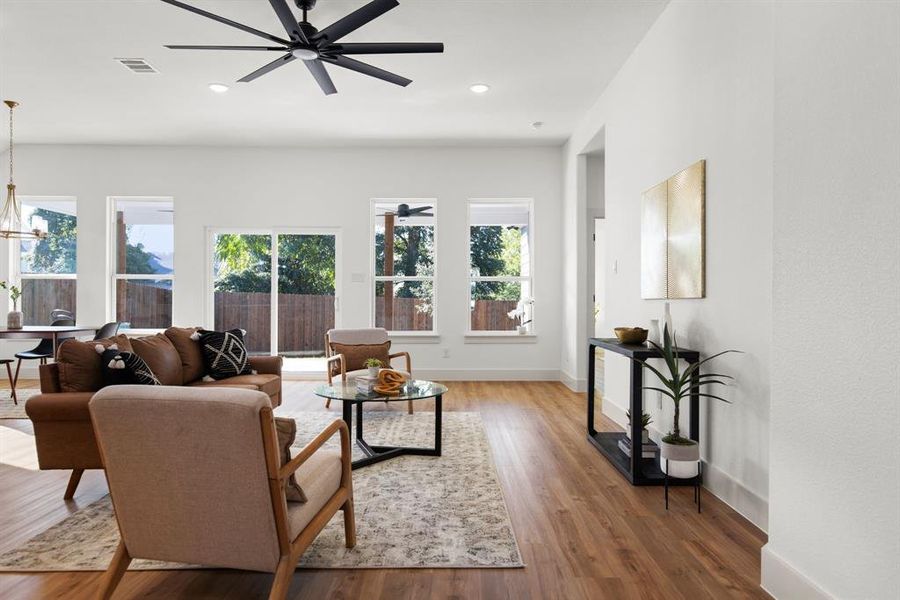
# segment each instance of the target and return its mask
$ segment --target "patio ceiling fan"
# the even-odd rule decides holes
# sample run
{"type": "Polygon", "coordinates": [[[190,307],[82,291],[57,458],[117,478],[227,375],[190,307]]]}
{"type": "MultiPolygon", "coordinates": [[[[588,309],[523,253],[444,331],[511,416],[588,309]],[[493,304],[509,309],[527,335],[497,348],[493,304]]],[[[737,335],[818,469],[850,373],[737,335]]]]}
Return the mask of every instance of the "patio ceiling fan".
{"type": "Polygon", "coordinates": [[[396,211],[386,211],[382,215],[376,215],[380,217],[387,216],[394,216],[400,219],[416,216],[429,217],[435,216],[432,213],[426,212],[434,208],[431,206],[425,206],[413,208],[410,208],[409,205],[404,203],[405,204],[399,204],[396,211]]]}
{"type": "Polygon", "coordinates": [[[304,63],[324,93],[328,95],[338,93],[323,63],[340,67],[401,86],[407,86],[412,80],[349,57],[348,55],[383,54],[431,53],[444,52],[443,43],[337,43],[343,38],[399,5],[398,0],[373,0],[320,31],[307,20],[307,12],[315,7],[316,0],[294,0],[302,12],[302,21],[297,21],[286,0],[268,0],[285,29],[288,39],[276,36],[176,0],[161,0],[166,3],[183,9],[257,36],[277,45],[257,46],[165,45],[169,49],[279,52],[283,55],[240,79],[239,82],[250,82],[282,66],[299,59],[304,63]]]}

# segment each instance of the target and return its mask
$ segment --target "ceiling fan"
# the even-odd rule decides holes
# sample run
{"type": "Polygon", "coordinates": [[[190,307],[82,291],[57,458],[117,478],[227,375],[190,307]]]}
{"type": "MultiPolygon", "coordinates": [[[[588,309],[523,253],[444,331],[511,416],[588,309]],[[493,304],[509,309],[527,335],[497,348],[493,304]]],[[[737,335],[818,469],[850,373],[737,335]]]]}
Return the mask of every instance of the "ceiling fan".
{"type": "Polygon", "coordinates": [[[240,79],[239,82],[249,82],[297,59],[302,60],[322,90],[327,95],[338,93],[323,63],[327,63],[405,87],[412,80],[349,57],[348,55],[426,53],[439,53],[444,51],[443,43],[338,43],[341,39],[399,5],[398,0],[374,0],[323,29],[319,30],[307,21],[307,12],[315,7],[316,0],[294,0],[302,12],[302,19],[299,23],[285,0],[268,0],[286,30],[288,39],[276,36],[176,0],[161,1],[268,40],[278,46],[220,46],[198,45],[165,45],[170,49],[209,50],[239,50],[270,52],[284,52],[282,56],[240,79]]]}
{"type": "Polygon", "coordinates": [[[410,208],[409,205],[404,203],[405,204],[399,204],[396,211],[385,211],[385,213],[377,216],[381,217],[384,216],[396,216],[398,219],[402,219],[414,216],[429,217],[435,216],[432,213],[426,212],[434,208],[431,206],[425,206],[413,208],[410,208]]]}

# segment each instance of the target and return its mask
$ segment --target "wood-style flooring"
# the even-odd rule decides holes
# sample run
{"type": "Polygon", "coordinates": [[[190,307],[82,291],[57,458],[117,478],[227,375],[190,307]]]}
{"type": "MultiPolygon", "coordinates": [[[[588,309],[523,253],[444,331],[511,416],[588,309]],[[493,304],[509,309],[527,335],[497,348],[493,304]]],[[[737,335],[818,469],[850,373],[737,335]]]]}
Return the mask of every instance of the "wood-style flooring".
{"type": "MultiPolygon", "coordinates": [[[[297,571],[288,596],[293,599],[566,599],[719,599],[768,596],[759,588],[760,550],[766,535],[708,492],[704,494],[703,513],[697,515],[690,486],[671,490],[670,511],[664,510],[662,488],[632,488],[587,441],[585,431],[585,398],[554,382],[449,382],[450,392],[444,398],[444,410],[481,412],[526,569],[413,569],[297,571]]],[[[74,501],[62,500],[68,472],[38,470],[30,421],[0,420],[0,553],[11,549],[108,493],[101,472],[86,472],[74,501]]],[[[246,572],[208,571],[127,572],[115,598],[200,598],[263,599],[268,593],[273,576],[246,572]]],[[[91,598],[96,592],[100,573],[72,573],[0,574],[0,598],[6,600],[32,598],[91,598]]],[[[323,402],[311,394],[311,383],[288,381],[284,385],[285,405],[298,410],[325,410],[323,402]]],[[[604,416],[598,429],[616,428],[604,416]]],[[[406,410],[399,404],[373,410],[406,410]]],[[[339,403],[334,403],[330,412],[339,417],[339,403]]]]}

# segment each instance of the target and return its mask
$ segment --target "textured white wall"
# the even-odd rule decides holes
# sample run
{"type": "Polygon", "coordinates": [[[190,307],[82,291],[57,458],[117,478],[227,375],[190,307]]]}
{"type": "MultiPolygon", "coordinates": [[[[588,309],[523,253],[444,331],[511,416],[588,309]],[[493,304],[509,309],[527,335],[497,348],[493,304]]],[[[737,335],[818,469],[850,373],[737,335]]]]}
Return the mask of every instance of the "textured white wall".
{"type": "MultiPolygon", "coordinates": [[[[559,148],[438,148],[228,149],[185,147],[24,146],[16,148],[16,174],[21,195],[73,195],[78,197],[78,315],[81,322],[103,322],[106,317],[107,196],[170,195],[175,199],[175,264],[174,321],[181,326],[205,322],[206,227],[340,227],[342,234],[343,326],[367,326],[369,322],[370,198],[437,198],[438,208],[437,331],[442,335],[438,342],[407,347],[414,353],[416,370],[446,377],[559,378],[560,227],[561,153],[559,148]],[[466,202],[470,198],[534,198],[535,218],[535,343],[465,344],[464,334],[468,317],[468,263],[466,202]],[[366,283],[352,282],[351,273],[365,273],[366,283]]],[[[0,278],[7,274],[6,245],[2,245],[0,278]]],[[[4,355],[23,345],[8,343],[2,346],[4,355]]]]}
{"type": "Polygon", "coordinates": [[[777,2],[775,15],[774,240],[774,306],[771,432],[770,538],[763,552],[763,585],[779,598],[887,599],[900,597],[900,398],[898,391],[900,323],[900,2],[777,2]]]}
{"type": "MultiPolygon", "coordinates": [[[[671,301],[680,344],[708,354],[727,348],[741,349],[746,354],[722,359],[712,367],[738,377],[735,386],[723,392],[734,404],[702,401],[701,434],[709,488],[762,528],[766,527],[768,486],[769,384],[771,314],[772,57],[770,4],[755,2],[671,2],[569,141],[564,175],[566,223],[582,223],[588,212],[577,186],[585,158],[581,153],[605,126],[606,280],[606,336],[618,325],[648,325],[651,318],[662,318],[663,301],[640,299],[640,199],[643,191],[700,159],[707,159],[707,298],[671,301]]],[[[592,307],[568,295],[564,300],[564,369],[576,364],[578,381],[585,377],[585,328],[571,325],[582,315],[589,315],[592,307]]],[[[628,403],[628,360],[607,353],[604,411],[621,420],[628,403]]],[[[644,398],[658,428],[667,433],[671,423],[670,402],[659,411],[654,393],[644,398]]],[[[585,241],[563,234],[568,254],[583,246],[585,241]]]]}

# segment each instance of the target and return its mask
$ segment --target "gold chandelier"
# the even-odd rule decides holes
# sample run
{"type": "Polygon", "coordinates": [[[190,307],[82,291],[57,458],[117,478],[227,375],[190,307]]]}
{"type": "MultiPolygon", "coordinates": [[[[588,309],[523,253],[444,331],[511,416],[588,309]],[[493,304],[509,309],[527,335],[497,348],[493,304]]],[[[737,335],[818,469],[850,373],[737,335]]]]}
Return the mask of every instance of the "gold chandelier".
{"type": "Polygon", "coordinates": [[[30,230],[23,230],[21,205],[16,197],[13,176],[13,109],[18,106],[17,102],[10,100],[3,100],[9,108],[9,181],[7,185],[7,197],[0,216],[0,237],[8,239],[18,239],[35,240],[45,239],[48,235],[47,231],[38,226],[30,230]]]}

